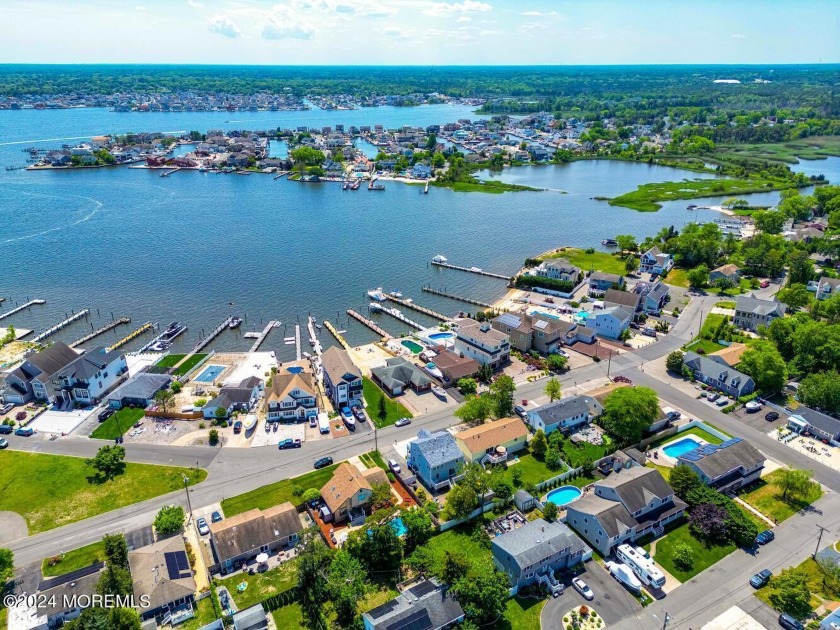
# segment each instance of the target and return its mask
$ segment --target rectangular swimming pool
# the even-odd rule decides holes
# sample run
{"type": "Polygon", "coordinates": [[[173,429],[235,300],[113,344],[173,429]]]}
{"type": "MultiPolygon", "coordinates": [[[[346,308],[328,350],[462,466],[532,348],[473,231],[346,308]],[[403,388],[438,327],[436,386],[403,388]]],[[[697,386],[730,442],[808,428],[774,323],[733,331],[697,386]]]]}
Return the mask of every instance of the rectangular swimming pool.
{"type": "Polygon", "coordinates": [[[193,381],[205,383],[212,383],[226,368],[226,366],[210,365],[205,368],[199,375],[193,379],[193,381]]]}

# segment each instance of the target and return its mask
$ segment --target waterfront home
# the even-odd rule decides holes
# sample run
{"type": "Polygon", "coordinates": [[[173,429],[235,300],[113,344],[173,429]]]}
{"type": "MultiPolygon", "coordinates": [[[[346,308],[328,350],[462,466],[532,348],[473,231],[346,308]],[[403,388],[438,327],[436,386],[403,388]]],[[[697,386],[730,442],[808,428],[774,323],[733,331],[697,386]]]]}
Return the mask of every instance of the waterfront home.
{"type": "Polygon", "coordinates": [[[576,324],[536,313],[529,314],[523,313],[504,313],[490,321],[493,328],[508,335],[511,346],[522,352],[529,352],[534,349],[544,354],[556,352],[559,347],[567,343],[567,335],[576,328],[576,324]]]}
{"type": "Polygon", "coordinates": [[[635,314],[640,313],[642,309],[642,297],[639,293],[610,288],[605,293],[603,297],[603,301],[606,307],[615,306],[619,306],[624,307],[635,314]]]}
{"type": "Polygon", "coordinates": [[[641,297],[640,303],[643,311],[648,314],[659,315],[669,298],[669,288],[663,281],[649,282],[642,282],[637,283],[633,291],[641,297]]]}
{"type": "Polygon", "coordinates": [[[279,373],[272,376],[270,386],[266,388],[264,408],[268,422],[302,422],[309,418],[317,418],[319,410],[317,404],[317,392],[312,374],[305,372],[298,373],[279,373]]]}
{"type": "Polygon", "coordinates": [[[523,450],[527,443],[528,430],[524,423],[518,418],[504,418],[455,433],[456,442],[464,454],[466,463],[472,462],[498,464],[506,461],[509,455],[523,450]]]}
{"type": "Polygon", "coordinates": [[[437,354],[433,357],[433,361],[443,375],[445,381],[449,383],[454,383],[463,378],[471,377],[478,373],[480,365],[477,361],[446,349],[441,346],[437,346],[432,349],[437,354]]]}
{"type": "Polygon", "coordinates": [[[640,272],[658,275],[663,275],[672,269],[674,263],[673,258],[670,254],[663,253],[658,247],[654,246],[647,251],[643,253],[640,259],[640,272]]]}
{"type": "Polygon", "coordinates": [[[295,507],[290,502],[285,502],[264,510],[255,508],[210,524],[210,541],[214,559],[214,568],[224,573],[237,570],[242,562],[251,562],[261,553],[271,553],[277,550],[293,546],[297,543],[303,524],[295,507]]]}
{"type": "Polygon", "coordinates": [[[52,578],[47,578],[38,584],[37,597],[42,604],[33,610],[27,625],[21,626],[24,630],[45,630],[62,627],[80,615],[83,609],[91,606],[92,598],[97,592],[97,585],[102,575],[104,563],[98,562],[86,567],[52,578]]]}
{"type": "Polygon", "coordinates": [[[144,408],[152,404],[156,393],[169,387],[173,377],[167,374],[155,374],[143,372],[130,378],[124,383],[107,395],[107,405],[114,410],[129,406],[144,408]]]}
{"type": "Polygon", "coordinates": [[[733,324],[739,328],[755,332],[759,326],[768,326],[773,320],[784,316],[788,307],[779,301],[775,296],[771,299],[756,298],[752,293],[746,296],[737,296],[733,324]]]}
{"type": "Polygon", "coordinates": [[[562,592],[562,587],[553,574],[557,571],[571,567],[590,559],[592,554],[592,549],[565,524],[559,521],[549,523],[541,518],[537,518],[492,539],[491,550],[494,564],[497,569],[508,576],[511,596],[517,594],[520,589],[532,584],[544,585],[549,592],[556,593],[562,592]]]}
{"type": "Polygon", "coordinates": [[[678,498],[658,470],[640,465],[622,469],[606,478],[595,482],[592,492],[567,505],[566,523],[604,556],[609,555],[614,547],[628,541],[634,541],[648,534],[662,535],[665,525],[682,517],[688,505],[678,498]]]}
{"type": "Polygon", "coordinates": [[[0,393],[5,403],[23,404],[34,398],[41,401],[49,399],[48,380],[51,375],[78,358],[79,354],[62,341],[57,341],[42,350],[26,355],[22,363],[17,367],[3,375],[5,385],[0,393]]]}
{"type": "Polygon", "coordinates": [[[237,153],[229,153],[226,157],[225,162],[228,167],[240,168],[247,167],[252,156],[243,152],[239,152],[237,153]]]}
{"type": "Polygon", "coordinates": [[[732,342],[730,345],[722,349],[708,354],[707,357],[724,365],[730,367],[735,367],[740,361],[742,355],[749,347],[745,344],[737,342],[732,342]]]}
{"type": "Polygon", "coordinates": [[[588,293],[590,297],[602,297],[608,289],[615,288],[620,289],[624,287],[625,282],[623,276],[617,274],[607,273],[599,271],[593,271],[588,278],[589,288],[588,293]]]}
{"type": "Polygon", "coordinates": [[[627,308],[618,306],[613,306],[601,310],[595,311],[587,318],[587,325],[590,327],[599,335],[609,339],[618,339],[624,331],[628,329],[635,315],[627,308]]]}
{"type": "Polygon", "coordinates": [[[510,340],[509,335],[493,328],[489,322],[480,322],[470,319],[460,319],[456,321],[457,326],[454,350],[464,356],[474,359],[482,365],[488,365],[496,369],[507,363],[510,356],[510,340]]]}
{"type": "Polygon", "coordinates": [[[718,390],[724,391],[727,395],[736,398],[750,394],[755,389],[755,384],[752,378],[732,368],[725,365],[720,361],[692,352],[687,352],[684,357],[684,364],[693,372],[694,378],[718,390]]]}
{"type": "Polygon", "coordinates": [[[323,370],[323,380],[326,393],[332,402],[334,407],[338,408],[361,401],[363,388],[362,372],[352,361],[348,352],[337,346],[332,346],[323,353],[321,358],[323,370]]]}
{"type": "Polygon", "coordinates": [[[447,586],[433,579],[421,579],[402,591],[393,599],[364,613],[362,617],[365,630],[440,630],[453,627],[465,619],[465,613],[455,597],[449,591],[447,586]]]}
{"type": "Polygon", "coordinates": [[[378,384],[392,397],[402,395],[407,388],[419,393],[431,389],[433,382],[431,378],[415,364],[403,357],[394,357],[386,360],[385,366],[371,368],[372,379],[378,384]]]}
{"type": "Polygon", "coordinates": [[[128,370],[125,355],[117,350],[110,351],[100,346],[81,355],[48,377],[51,402],[59,406],[65,406],[77,404],[88,405],[98,403],[102,396],[116,384],[128,370]]]}
{"type": "Polygon", "coordinates": [[[69,166],[72,162],[71,156],[69,154],[62,151],[50,151],[45,156],[44,161],[54,167],[63,166],[69,166]]]}
{"type": "Polygon", "coordinates": [[[821,277],[817,283],[816,288],[816,300],[824,300],[829,298],[840,291],[840,279],[837,278],[821,277]]]}
{"type": "Polygon", "coordinates": [[[320,490],[321,497],[329,511],[328,519],[338,524],[348,519],[352,525],[358,525],[364,522],[365,511],[370,505],[374,485],[389,484],[385,471],[377,467],[370,468],[361,473],[355,465],[343,461],[335,470],[331,478],[320,490]]]}
{"type": "Polygon", "coordinates": [[[826,414],[804,406],[800,406],[796,410],[788,419],[788,427],[799,433],[807,432],[819,439],[831,442],[840,443],[840,420],[826,414]]]}
{"type": "Polygon", "coordinates": [[[590,396],[583,395],[559,399],[528,411],[526,422],[534,431],[542,429],[546,434],[559,430],[566,432],[574,428],[588,423],[603,413],[603,406],[595,399],[590,396]]]}
{"type": "Polygon", "coordinates": [[[723,279],[729,280],[732,284],[736,286],[739,284],[741,275],[740,272],[740,268],[734,264],[726,264],[711,270],[709,277],[710,283],[714,285],[719,281],[723,279]]]}
{"type": "Polygon", "coordinates": [[[734,491],[759,479],[766,460],[757,449],[741,438],[732,438],[719,445],[704,444],[679,456],[678,463],[685,465],[694,470],[705,484],[721,492],[734,491]]]}
{"type": "Polygon", "coordinates": [[[534,273],[538,276],[553,279],[571,282],[577,284],[581,271],[579,268],[573,265],[567,260],[563,258],[554,258],[545,260],[537,267],[535,268],[534,273]]]}
{"type": "Polygon", "coordinates": [[[150,545],[129,551],[128,558],[132,581],[132,590],[135,602],[148,601],[148,606],[141,607],[139,611],[142,620],[154,619],[162,623],[164,618],[176,619],[180,616],[191,619],[197,588],[192,569],[187,554],[183,536],[177,535],[157,541],[150,545]]]}
{"type": "Polygon", "coordinates": [[[409,467],[426,487],[434,491],[450,487],[452,478],[459,472],[465,461],[463,452],[459,447],[453,435],[446,431],[437,431],[432,433],[425,429],[421,429],[416,438],[409,443],[407,462],[409,467]]]}
{"type": "Polygon", "coordinates": [[[417,179],[429,179],[432,175],[432,170],[430,166],[421,163],[417,163],[412,167],[411,172],[411,177],[417,179]]]}

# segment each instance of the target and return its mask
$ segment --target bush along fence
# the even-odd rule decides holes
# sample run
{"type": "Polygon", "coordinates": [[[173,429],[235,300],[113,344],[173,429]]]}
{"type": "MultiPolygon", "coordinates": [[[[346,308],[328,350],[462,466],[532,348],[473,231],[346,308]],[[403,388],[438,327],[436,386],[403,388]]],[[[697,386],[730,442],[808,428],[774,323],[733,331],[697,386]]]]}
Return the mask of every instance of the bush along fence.
{"type": "Polygon", "coordinates": [[[692,428],[697,427],[707,432],[724,441],[730,439],[730,436],[711,426],[699,420],[694,419],[685,424],[677,426],[673,426],[654,435],[644,439],[637,444],[636,448],[643,452],[653,443],[668,437],[675,436],[692,428]]]}
{"type": "Polygon", "coordinates": [[[264,611],[268,613],[295,602],[299,600],[300,594],[298,585],[275,594],[261,602],[264,611]]]}
{"type": "Polygon", "coordinates": [[[582,467],[570,469],[556,476],[541,482],[535,485],[536,490],[540,493],[546,490],[549,490],[558,487],[563,482],[581,473],[583,469],[582,467]]]}

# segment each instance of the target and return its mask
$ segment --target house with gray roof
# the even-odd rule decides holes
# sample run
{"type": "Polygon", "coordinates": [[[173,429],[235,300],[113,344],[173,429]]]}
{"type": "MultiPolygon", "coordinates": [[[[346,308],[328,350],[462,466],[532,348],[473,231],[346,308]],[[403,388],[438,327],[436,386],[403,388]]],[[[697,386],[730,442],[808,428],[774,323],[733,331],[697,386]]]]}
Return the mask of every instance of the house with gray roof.
{"type": "Polygon", "coordinates": [[[733,318],[734,325],[745,330],[756,331],[759,326],[768,326],[773,320],[784,316],[788,307],[774,298],[769,300],[755,297],[751,294],[746,296],[737,296],[735,314],[733,318]]]}
{"type": "Polygon", "coordinates": [[[577,284],[581,271],[579,268],[571,264],[567,259],[562,258],[546,259],[534,270],[536,275],[542,277],[570,282],[577,284]]]}
{"type": "Polygon", "coordinates": [[[419,581],[406,588],[395,598],[367,612],[362,615],[365,630],[440,630],[451,627],[463,620],[466,615],[457,600],[449,591],[447,586],[433,579],[419,581]]]}
{"type": "Polygon", "coordinates": [[[433,381],[416,365],[404,357],[394,357],[386,360],[386,365],[372,368],[371,373],[372,379],[380,385],[391,396],[397,396],[403,394],[407,387],[418,392],[429,390],[432,386],[433,381]]]}
{"type": "Polygon", "coordinates": [[[457,326],[454,350],[458,353],[475,360],[482,365],[489,365],[495,369],[500,367],[509,361],[510,353],[510,338],[508,334],[493,328],[489,322],[480,322],[470,319],[460,319],[455,322],[457,326]]]}
{"type": "Polygon", "coordinates": [[[658,470],[641,466],[619,469],[605,479],[594,482],[593,491],[567,506],[566,523],[604,556],[609,555],[614,547],[629,541],[634,541],[648,534],[662,535],[665,525],[682,517],[688,505],[678,498],[658,470]]]}
{"type": "Polygon", "coordinates": [[[566,335],[577,326],[573,323],[559,319],[537,314],[517,313],[504,313],[491,320],[491,325],[494,329],[508,335],[510,340],[510,345],[522,352],[530,352],[533,348],[543,354],[549,354],[555,351],[565,343],[566,335]]]}
{"type": "Polygon", "coordinates": [[[139,611],[142,620],[153,618],[161,622],[164,618],[190,617],[197,588],[192,569],[187,556],[184,539],[180,534],[172,537],[160,540],[152,544],[129,552],[128,558],[132,581],[132,590],[136,602],[149,602],[139,611]]]}
{"type": "Polygon", "coordinates": [[[143,372],[135,375],[107,395],[107,405],[113,409],[120,409],[127,406],[145,408],[153,402],[155,394],[169,386],[172,379],[169,374],[156,374],[143,372]]]}
{"type": "Polygon", "coordinates": [[[594,311],[587,319],[587,324],[600,336],[610,339],[618,339],[624,331],[628,329],[634,318],[634,313],[627,308],[619,306],[614,306],[603,309],[594,311]]]}
{"type": "Polygon", "coordinates": [[[2,375],[3,386],[0,392],[5,403],[23,404],[34,398],[38,400],[47,400],[49,396],[47,385],[50,376],[79,357],[78,353],[63,342],[58,341],[42,350],[26,355],[22,363],[14,369],[2,375]]]}
{"type": "Polygon", "coordinates": [[[634,292],[640,296],[640,305],[643,311],[649,314],[658,315],[668,300],[669,298],[669,287],[662,281],[654,282],[639,282],[634,288],[634,292]]]}
{"type": "Polygon", "coordinates": [[[730,396],[736,398],[752,393],[756,385],[752,378],[711,358],[692,352],[687,352],[684,357],[684,365],[691,369],[696,379],[725,393],[730,396]]]}
{"type": "Polygon", "coordinates": [[[622,289],[625,283],[623,276],[616,274],[607,273],[599,271],[595,271],[590,274],[588,281],[589,285],[588,293],[590,297],[602,297],[606,291],[612,288],[622,289]]]}
{"type": "Polygon", "coordinates": [[[796,409],[796,413],[789,417],[789,426],[797,432],[807,431],[820,439],[837,442],[840,442],[840,420],[804,406],[801,406],[796,409]]]}
{"type": "Polygon", "coordinates": [[[705,484],[721,492],[728,492],[740,488],[758,480],[764,467],[765,459],[757,449],[741,438],[732,438],[718,445],[705,444],[680,456],[677,461],[694,470],[705,484]]]}
{"type": "Polygon", "coordinates": [[[554,576],[555,572],[573,566],[591,558],[592,550],[564,523],[557,521],[550,523],[542,519],[538,518],[492,539],[491,551],[496,568],[508,576],[511,589],[511,595],[515,595],[521,588],[531,584],[542,584],[552,593],[562,591],[562,587],[554,576]]]}
{"type": "Polygon", "coordinates": [[[455,439],[449,432],[442,430],[431,433],[425,429],[421,429],[416,438],[409,443],[407,462],[410,468],[427,488],[436,491],[450,486],[452,478],[457,474],[465,462],[464,454],[457,444],[455,439]]]}
{"type": "Polygon", "coordinates": [[[353,363],[347,351],[337,346],[333,346],[327,349],[322,355],[323,379],[326,392],[335,408],[349,405],[362,399],[363,382],[361,370],[353,363]]]}
{"type": "Polygon", "coordinates": [[[665,274],[672,268],[674,263],[673,258],[670,254],[663,253],[657,246],[654,246],[647,251],[643,253],[640,259],[640,269],[642,273],[649,273],[659,275],[665,274]]]}
{"type": "Polygon", "coordinates": [[[635,292],[626,291],[610,288],[604,293],[603,300],[606,306],[621,306],[626,308],[634,313],[640,312],[642,308],[642,296],[635,292]]]}
{"type": "Polygon", "coordinates": [[[112,351],[101,346],[84,353],[46,378],[52,402],[60,406],[78,404],[88,405],[98,403],[102,396],[116,384],[128,370],[125,355],[116,349],[112,351]]]}
{"type": "Polygon", "coordinates": [[[269,626],[268,617],[262,605],[263,604],[256,604],[248,608],[238,611],[232,615],[233,626],[234,630],[267,630],[269,626]]]}
{"type": "Polygon", "coordinates": [[[840,292],[840,278],[821,277],[816,283],[816,300],[824,300],[830,298],[831,296],[840,292]]]}
{"type": "Polygon", "coordinates": [[[235,411],[252,411],[260,397],[262,382],[258,379],[254,381],[252,376],[234,386],[225,386],[220,389],[218,395],[207,403],[202,409],[204,419],[214,419],[219,417],[219,409],[225,410],[224,417],[228,417],[235,411]]]}
{"type": "Polygon", "coordinates": [[[603,407],[594,397],[585,396],[574,396],[557,400],[528,411],[526,422],[534,431],[541,429],[547,434],[560,430],[565,432],[581,425],[589,423],[594,418],[600,416],[603,412],[603,407]]]}

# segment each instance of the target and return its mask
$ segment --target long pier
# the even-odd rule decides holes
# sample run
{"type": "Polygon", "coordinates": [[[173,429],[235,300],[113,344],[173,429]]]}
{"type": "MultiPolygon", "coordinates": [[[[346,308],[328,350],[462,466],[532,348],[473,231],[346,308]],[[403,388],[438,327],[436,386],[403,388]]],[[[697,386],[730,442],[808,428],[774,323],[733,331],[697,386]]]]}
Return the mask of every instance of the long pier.
{"type": "Polygon", "coordinates": [[[431,287],[423,286],[422,291],[424,292],[452,299],[487,308],[493,308],[493,305],[485,302],[464,297],[449,293],[443,290],[435,289],[431,287]]]}
{"type": "Polygon", "coordinates": [[[147,331],[152,329],[154,325],[151,321],[145,323],[138,328],[109,347],[109,351],[120,347],[128,343],[147,331]]]}
{"type": "Polygon", "coordinates": [[[328,320],[324,320],[323,324],[345,350],[350,350],[351,348],[346,340],[328,320]]]}
{"type": "Polygon", "coordinates": [[[131,321],[129,317],[120,317],[99,328],[69,344],[69,347],[74,348],[93,339],[98,336],[106,332],[115,328],[120,325],[127,324],[131,321]]]}
{"type": "Polygon", "coordinates": [[[396,309],[383,306],[380,306],[381,312],[385,313],[406,324],[413,328],[421,330],[425,327],[417,322],[412,320],[404,315],[403,313],[396,309]]]}
{"type": "Polygon", "coordinates": [[[392,301],[404,307],[409,308],[433,318],[443,321],[450,321],[453,319],[438,312],[420,305],[411,300],[396,297],[392,294],[388,293],[388,298],[392,301]]]}
{"type": "Polygon", "coordinates": [[[46,301],[41,299],[35,299],[27,302],[15,308],[0,315],[0,320],[1,320],[15,314],[34,305],[42,305],[46,303],[46,301]]]}
{"type": "Polygon", "coordinates": [[[36,343],[37,343],[51,336],[72,323],[80,319],[89,315],[89,309],[85,308],[43,332],[31,340],[36,343]]]}
{"type": "Polygon", "coordinates": [[[250,348],[249,352],[256,352],[267,336],[271,329],[280,325],[279,321],[272,320],[268,323],[254,343],[250,348]]]}
{"type": "Polygon", "coordinates": [[[227,317],[224,321],[206,336],[202,339],[198,341],[189,354],[185,356],[183,360],[179,364],[173,367],[177,367],[193,355],[199,352],[204,348],[228,326],[234,317],[232,315],[227,317]]]}
{"type": "Polygon", "coordinates": [[[317,337],[315,326],[314,318],[311,316],[307,316],[307,327],[309,335],[310,340],[310,344],[313,348],[316,356],[320,357],[322,353],[322,347],[317,337]]]}
{"type": "Polygon", "coordinates": [[[300,361],[302,357],[301,346],[301,341],[300,324],[295,324],[295,334],[294,336],[295,340],[296,356],[296,360],[300,361]]]}
{"type": "Polygon", "coordinates": [[[439,267],[462,271],[503,280],[510,281],[510,275],[506,275],[485,271],[476,267],[469,268],[461,266],[453,265],[449,263],[436,261],[431,261],[431,264],[439,267]]]}
{"type": "Polygon", "coordinates": [[[376,323],[351,309],[347,309],[347,314],[372,330],[385,339],[393,339],[393,336],[377,325],[376,323]]]}

